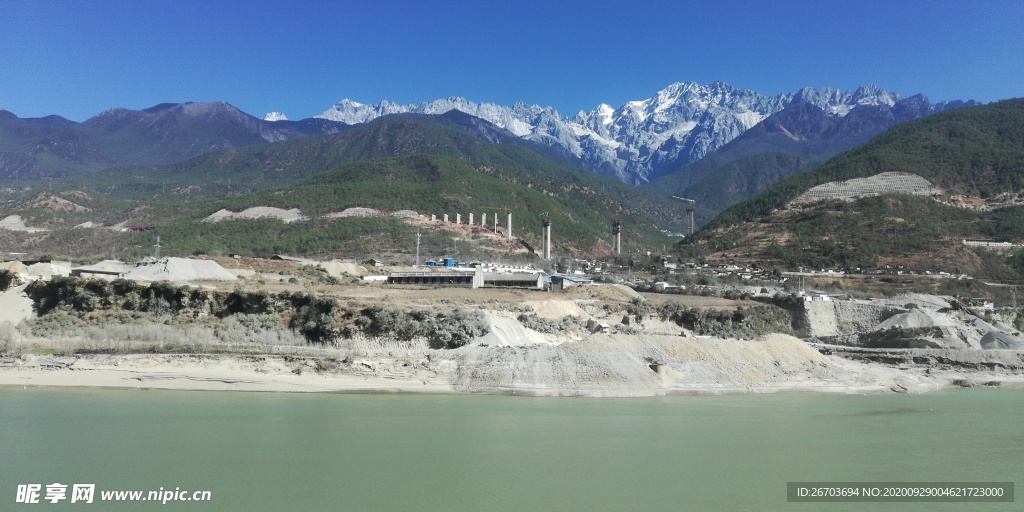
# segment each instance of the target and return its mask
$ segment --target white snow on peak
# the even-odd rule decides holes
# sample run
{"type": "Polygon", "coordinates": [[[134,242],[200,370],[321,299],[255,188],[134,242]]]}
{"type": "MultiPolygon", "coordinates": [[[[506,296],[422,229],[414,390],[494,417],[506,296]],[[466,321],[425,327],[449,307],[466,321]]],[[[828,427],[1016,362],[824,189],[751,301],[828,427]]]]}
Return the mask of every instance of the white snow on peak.
{"type": "Polygon", "coordinates": [[[794,94],[788,95],[790,99],[800,98],[820,108],[830,115],[841,117],[845,116],[855,107],[859,105],[870,106],[879,106],[883,105],[891,107],[901,99],[900,95],[886,91],[872,84],[859,87],[856,91],[842,91],[828,87],[818,89],[806,87],[794,94]]]}
{"type": "Polygon", "coordinates": [[[265,115],[263,119],[265,121],[269,121],[273,122],[280,121],[286,121],[288,120],[285,114],[281,112],[270,112],[265,115]]]}
{"type": "Polygon", "coordinates": [[[387,114],[404,113],[443,114],[454,109],[483,119],[522,138],[547,145],[567,154],[577,156],[595,168],[612,169],[611,173],[625,182],[646,181],[650,176],[697,160],[727,143],[766,118],[780,111],[795,99],[801,99],[821,108],[830,115],[842,117],[858,105],[893,105],[901,97],[872,85],[863,86],[852,92],[828,88],[804,88],[795,93],[766,96],[747,89],[738,89],[724,82],[716,82],[708,85],[691,82],[679,82],[670,85],[646,99],[629,101],[616,108],[603,103],[588,112],[583,110],[571,117],[564,117],[552,108],[518,102],[511,107],[488,103],[476,103],[461,97],[451,97],[427,102],[404,105],[383,101],[376,105],[364,105],[348,99],[343,100],[316,117],[353,124],[363,123],[387,114]]]}
{"type": "Polygon", "coordinates": [[[647,110],[651,100],[644,100],[642,101],[630,101],[625,104],[622,110],[623,114],[627,113],[637,120],[636,121],[641,123],[647,119],[647,110]]]}
{"type": "Polygon", "coordinates": [[[858,88],[852,95],[857,104],[866,105],[886,105],[890,107],[894,105],[900,98],[899,94],[889,92],[881,89],[873,84],[868,84],[858,88]]]}
{"type": "Polygon", "coordinates": [[[742,125],[747,129],[749,129],[761,122],[766,116],[760,113],[751,111],[747,111],[738,113],[737,116],[742,125]]]}

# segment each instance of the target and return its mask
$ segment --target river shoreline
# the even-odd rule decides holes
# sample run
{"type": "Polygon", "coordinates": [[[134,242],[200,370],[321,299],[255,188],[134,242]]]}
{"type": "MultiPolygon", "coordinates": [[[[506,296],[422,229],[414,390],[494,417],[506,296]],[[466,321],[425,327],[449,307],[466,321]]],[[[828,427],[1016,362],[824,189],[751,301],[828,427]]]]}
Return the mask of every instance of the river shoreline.
{"type": "Polygon", "coordinates": [[[797,339],[786,336],[775,336],[760,340],[716,340],[711,348],[699,340],[677,343],[675,358],[650,356],[649,346],[622,347],[621,338],[610,345],[580,343],[573,351],[558,347],[498,347],[422,353],[389,353],[346,359],[276,355],[160,354],[86,355],[65,356],[25,355],[0,359],[0,387],[56,387],[112,389],[321,393],[487,394],[525,396],[631,397],[675,395],[716,395],[802,393],[833,394],[922,393],[955,387],[980,386],[1024,389],[1024,372],[1004,369],[991,370],[927,367],[899,367],[823,355],[797,339]],[[645,364],[657,358],[661,365],[645,364]]]}

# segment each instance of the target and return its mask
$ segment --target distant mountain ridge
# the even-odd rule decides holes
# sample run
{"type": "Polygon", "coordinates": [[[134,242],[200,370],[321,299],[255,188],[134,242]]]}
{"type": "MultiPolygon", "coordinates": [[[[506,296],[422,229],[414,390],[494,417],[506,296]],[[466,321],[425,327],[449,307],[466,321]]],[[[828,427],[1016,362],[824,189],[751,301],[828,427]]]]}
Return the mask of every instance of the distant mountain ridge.
{"type": "Polygon", "coordinates": [[[440,115],[416,114],[397,114],[382,117],[339,133],[300,138],[276,143],[210,153],[172,164],[157,166],[136,166],[107,169],[84,176],[64,180],[63,186],[107,197],[150,200],[191,201],[249,193],[273,187],[287,186],[343,165],[382,158],[418,155],[435,155],[487,167],[502,167],[589,188],[646,213],[666,227],[678,226],[683,220],[681,208],[673,201],[646,193],[621,182],[592,174],[545,154],[552,153],[550,148],[523,139],[482,119],[454,110],[440,115]]]}
{"type": "MultiPolygon", "coordinates": [[[[498,127],[478,136],[507,139],[507,133],[556,159],[632,185],[647,183],[700,160],[796,102],[816,106],[830,119],[846,119],[872,108],[896,112],[916,98],[921,116],[969,101],[932,105],[920,95],[904,100],[899,95],[868,84],[850,92],[827,88],[805,88],[793,93],[767,96],[721,82],[705,85],[685,81],[668,86],[648,99],[628,102],[615,109],[606,103],[568,118],[551,108],[518,103],[510,107],[489,103],[477,103],[457,97],[407,105],[385,101],[369,106],[345,99],[315,118],[289,122],[281,112],[271,112],[263,119],[253,117],[224,102],[164,104],[141,110],[113,108],[79,124],[56,116],[26,120],[0,110],[0,177],[31,179],[74,175],[117,166],[167,164],[215,151],[265,144],[316,134],[334,133],[391,114],[439,115],[457,111],[498,127]]],[[[459,123],[466,127],[473,121],[462,119],[459,123]]]]}
{"type": "Polygon", "coordinates": [[[9,112],[0,111],[0,177],[25,179],[74,175],[116,166],[148,164],[169,164],[213,151],[243,147],[291,139],[313,134],[334,133],[350,128],[347,124],[321,119],[294,121],[265,121],[251,116],[225,102],[161,104],[142,110],[118,108],[108,110],[81,123],[77,123],[55,116],[36,119],[22,119],[9,112]]]}
{"type": "MultiPolygon", "coordinates": [[[[830,88],[804,88],[794,93],[766,96],[721,82],[705,85],[682,81],[669,86],[648,99],[628,102],[617,108],[602,104],[587,112],[580,111],[573,117],[564,117],[552,108],[518,103],[511,107],[488,103],[477,103],[458,97],[404,105],[383,101],[375,105],[367,105],[344,99],[317,117],[352,124],[364,123],[380,116],[399,113],[439,114],[456,110],[484,119],[522,138],[543,144],[582,161],[589,170],[633,184],[643,183],[673,172],[723,146],[795,101],[801,101],[818,107],[830,117],[843,118],[859,106],[893,107],[902,99],[899,95],[871,85],[863,86],[854,91],[842,91],[830,88]]],[[[947,108],[947,103],[927,106],[935,112],[947,108]]]]}

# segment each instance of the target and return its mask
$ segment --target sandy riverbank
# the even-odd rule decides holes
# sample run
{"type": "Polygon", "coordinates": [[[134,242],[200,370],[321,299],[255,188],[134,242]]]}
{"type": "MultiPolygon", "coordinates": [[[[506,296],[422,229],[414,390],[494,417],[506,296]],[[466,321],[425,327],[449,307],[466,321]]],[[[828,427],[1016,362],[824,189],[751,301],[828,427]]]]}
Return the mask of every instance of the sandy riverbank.
{"type": "Polygon", "coordinates": [[[353,392],[451,393],[450,387],[413,380],[403,380],[381,377],[346,375],[324,375],[313,373],[294,373],[294,368],[281,356],[156,355],[139,354],[135,355],[95,355],[72,357],[26,356],[0,366],[0,386],[30,386],[221,391],[274,392],[353,392]]]}
{"type": "Polygon", "coordinates": [[[794,337],[774,335],[758,340],[730,340],[658,336],[597,335],[578,342],[555,345],[513,346],[474,346],[442,351],[417,348],[303,357],[275,355],[248,356],[152,354],[57,356],[26,355],[0,359],[0,386],[40,386],[269,392],[428,393],[478,393],[519,395],[616,397],[682,394],[739,394],[792,392],[841,393],[927,392],[952,386],[957,381],[1024,389],[1024,373],[1003,371],[970,371],[930,368],[904,368],[853,361],[837,356],[826,356],[794,337]]]}

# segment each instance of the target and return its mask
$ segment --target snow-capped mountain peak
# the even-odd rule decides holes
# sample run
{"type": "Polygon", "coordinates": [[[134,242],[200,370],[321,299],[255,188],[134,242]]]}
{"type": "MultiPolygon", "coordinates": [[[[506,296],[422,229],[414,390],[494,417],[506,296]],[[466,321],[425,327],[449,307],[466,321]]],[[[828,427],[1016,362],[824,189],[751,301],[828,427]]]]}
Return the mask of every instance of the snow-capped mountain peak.
{"type": "Polygon", "coordinates": [[[899,94],[889,92],[879,88],[873,84],[868,84],[859,87],[852,95],[853,99],[857,104],[864,105],[870,105],[875,106],[880,105],[893,106],[900,98],[899,94]]]}
{"type": "Polygon", "coordinates": [[[699,159],[730,141],[798,98],[820,108],[829,115],[842,117],[858,106],[893,106],[900,96],[872,85],[865,85],[852,92],[827,88],[804,88],[795,93],[766,96],[719,81],[708,85],[691,82],[680,82],[669,85],[649,98],[627,102],[616,108],[603,103],[588,112],[582,111],[571,117],[564,117],[552,108],[518,102],[511,107],[487,103],[476,103],[460,97],[451,97],[428,102],[403,105],[383,101],[376,105],[365,105],[345,98],[317,117],[353,124],[363,123],[384,115],[407,112],[429,114],[442,114],[454,109],[486,120],[520,137],[550,146],[566,154],[580,158],[591,168],[630,183],[647,181],[699,159]]]}
{"type": "Polygon", "coordinates": [[[867,105],[874,106],[885,105],[890,107],[902,98],[899,94],[888,92],[872,84],[868,84],[860,87],[854,91],[842,91],[827,87],[817,89],[806,87],[792,95],[792,99],[801,99],[824,110],[828,114],[841,117],[846,115],[851,109],[858,105],[867,105]]]}
{"type": "Polygon", "coordinates": [[[265,115],[263,119],[265,121],[273,122],[280,121],[286,121],[288,120],[285,114],[281,112],[270,112],[265,115]]]}

